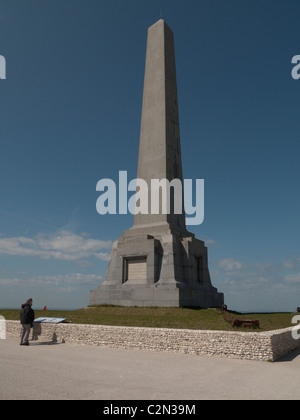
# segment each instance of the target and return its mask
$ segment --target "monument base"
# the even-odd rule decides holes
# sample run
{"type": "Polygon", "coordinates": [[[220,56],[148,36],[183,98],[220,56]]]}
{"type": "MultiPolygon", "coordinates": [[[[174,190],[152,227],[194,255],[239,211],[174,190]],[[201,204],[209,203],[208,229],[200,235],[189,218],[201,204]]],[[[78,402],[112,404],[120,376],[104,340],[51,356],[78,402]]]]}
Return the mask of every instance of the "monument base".
{"type": "Polygon", "coordinates": [[[106,304],[121,306],[156,307],[221,307],[224,303],[224,296],[212,286],[208,269],[207,250],[203,241],[197,240],[190,232],[171,229],[168,223],[155,227],[151,226],[151,231],[156,233],[148,236],[149,227],[145,226],[134,227],[123,234],[113,246],[105,280],[97,289],[90,292],[90,306],[106,304]]]}
{"type": "Polygon", "coordinates": [[[110,305],[128,307],[188,307],[211,308],[220,307],[224,304],[224,298],[222,293],[218,293],[216,289],[211,291],[203,290],[190,289],[178,287],[158,287],[154,286],[150,287],[129,287],[127,286],[115,288],[109,287],[111,286],[100,285],[97,290],[92,290],[90,296],[90,306],[103,305],[107,304],[110,305]]]}

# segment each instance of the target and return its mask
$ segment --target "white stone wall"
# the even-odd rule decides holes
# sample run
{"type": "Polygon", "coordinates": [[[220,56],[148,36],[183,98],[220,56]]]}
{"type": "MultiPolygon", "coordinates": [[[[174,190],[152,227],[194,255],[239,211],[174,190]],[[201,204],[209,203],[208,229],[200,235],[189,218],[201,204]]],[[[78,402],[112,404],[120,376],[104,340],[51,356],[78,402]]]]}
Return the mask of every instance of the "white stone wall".
{"type": "MultiPolygon", "coordinates": [[[[104,347],[158,351],[167,351],[191,354],[243,359],[266,361],[273,361],[295,349],[300,346],[300,341],[292,338],[292,328],[269,332],[241,332],[188,330],[172,329],[106,326],[98,325],[64,324],[53,325],[49,324],[36,324],[30,337],[38,340],[96,345],[104,347]]],[[[19,337],[21,324],[17,321],[6,321],[6,327],[7,337],[19,337]]]]}

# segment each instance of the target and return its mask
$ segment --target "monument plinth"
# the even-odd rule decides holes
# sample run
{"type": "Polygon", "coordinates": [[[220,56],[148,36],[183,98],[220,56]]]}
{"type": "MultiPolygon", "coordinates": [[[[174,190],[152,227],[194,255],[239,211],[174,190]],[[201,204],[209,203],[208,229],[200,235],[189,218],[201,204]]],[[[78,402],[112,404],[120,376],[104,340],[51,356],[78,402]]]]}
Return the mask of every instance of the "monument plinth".
{"type": "MultiPolygon", "coordinates": [[[[171,196],[170,211],[166,214],[162,211],[146,214],[135,214],[133,227],[125,232],[113,245],[105,281],[98,288],[90,292],[90,305],[108,304],[124,306],[149,306],[172,307],[192,306],[201,307],[222,307],[225,297],[212,286],[208,267],[207,250],[203,241],[197,239],[186,229],[183,199],[181,212],[174,211],[174,197],[171,196]]],[[[148,202],[151,210],[151,201],[150,186],[153,179],[165,179],[169,181],[176,179],[183,181],[181,156],[174,40],[172,31],[164,21],[161,19],[148,29],[148,33],[140,139],[140,145],[137,178],[145,180],[149,188],[148,202]]]]}

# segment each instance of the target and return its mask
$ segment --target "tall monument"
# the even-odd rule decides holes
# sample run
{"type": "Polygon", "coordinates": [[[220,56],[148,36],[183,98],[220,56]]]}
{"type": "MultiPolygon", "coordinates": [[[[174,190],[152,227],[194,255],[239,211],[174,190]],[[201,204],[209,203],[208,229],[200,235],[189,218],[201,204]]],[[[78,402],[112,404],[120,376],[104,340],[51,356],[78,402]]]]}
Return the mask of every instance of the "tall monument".
{"type": "MultiPolygon", "coordinates": [[[[221,307],[225,297],[212,286],[208,267],[207,250],[203,241],[197,239],[186,229],[183,199],[181,211],[175,210],[175,197],[170,194],[170,212],[162,211],[162,204],[158,211],[147,214],[135,214],[133,227],[125,232],[113,245],[105,281],[98,288],[90,292],[90,305],[109,304],[124,306],[144,306],[177,307],[187,306],[200,307],[221,307]]],[[[148,33],[143,100],[141,121],[140,144],[137,178],[144,180],[149,187],[149,209],[152,209],[151,182],[154,179],[171,181],[175,179],[183,181],[181,155],[175,57],[173,33],[164,20],[161,19],[148,29],[148,33]]],[[[161,200],[168,199],[161,192],[161,200]]]]}

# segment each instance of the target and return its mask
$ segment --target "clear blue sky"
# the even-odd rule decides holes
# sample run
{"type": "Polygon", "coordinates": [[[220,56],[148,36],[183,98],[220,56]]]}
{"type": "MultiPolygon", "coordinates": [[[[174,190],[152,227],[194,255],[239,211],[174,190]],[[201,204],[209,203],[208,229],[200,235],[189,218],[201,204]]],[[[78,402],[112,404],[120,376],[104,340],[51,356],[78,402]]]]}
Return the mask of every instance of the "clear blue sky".
{"type": "Polygon", "coordinates": [[[6,56],[8,80],[0,80],[0,307],[18,307],[29,296],[33,297],[35,307],[76,308],[88,305],[89,290],[96,288],[105,275],[111,245],[133,222],[133,216],[100,216],[96,211],[96,182],[102,178],[118,179],[119,170],[127,170],[129,179],[136,178],[147,28],[158,20],[162,9],[164,18],[175,34],[175,40],[184,178],[205,179],[205,222],[192,230],[198,238],[205,240],[209,251],[209,263],[213,284],[224,293],[226,302],[231,309],[245,311],[272,310],[293,311],[300,305],[300,253],[299,240],[300,200],[299,196],[300,114],[300,81],[291,79],[292,57],[300,53],[300,4],[298,0],[107,0],[15,0],[11,2],[0,0],[0,55],[6,56]]]}

